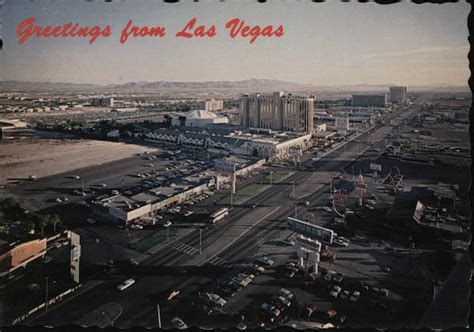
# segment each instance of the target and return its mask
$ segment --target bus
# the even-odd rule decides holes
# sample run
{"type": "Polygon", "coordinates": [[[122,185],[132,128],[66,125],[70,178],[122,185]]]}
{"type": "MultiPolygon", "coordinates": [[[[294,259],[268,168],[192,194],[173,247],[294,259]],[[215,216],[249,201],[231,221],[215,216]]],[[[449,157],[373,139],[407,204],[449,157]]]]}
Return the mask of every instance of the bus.
{"type": "Polygon", "coordinates": [[[216,223],[225,217],[229,214],[229,212],[227,208],[223,208],[214,213],[210,215],[210,222],[214,224],[216,223]]]}

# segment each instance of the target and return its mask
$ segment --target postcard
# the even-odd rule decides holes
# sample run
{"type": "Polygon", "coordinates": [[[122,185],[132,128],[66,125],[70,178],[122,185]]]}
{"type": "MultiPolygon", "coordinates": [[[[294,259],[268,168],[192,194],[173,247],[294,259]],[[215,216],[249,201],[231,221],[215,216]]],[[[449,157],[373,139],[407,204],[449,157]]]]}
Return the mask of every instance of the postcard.
{"type": "Polygon", "coordinates": [[[467,328],[469,324],[471,271],[470,244],[471,137],[469,132],[471,103],[468,16],[472,6],[468,2],[424,3],[413,2],[297,1],[218,0],[182,1],[121,0],[2,0],[0,6],[0,324],[5,330],[28,327],[69,327],[193,329],[232,329],[421,328],[467,328]]]}

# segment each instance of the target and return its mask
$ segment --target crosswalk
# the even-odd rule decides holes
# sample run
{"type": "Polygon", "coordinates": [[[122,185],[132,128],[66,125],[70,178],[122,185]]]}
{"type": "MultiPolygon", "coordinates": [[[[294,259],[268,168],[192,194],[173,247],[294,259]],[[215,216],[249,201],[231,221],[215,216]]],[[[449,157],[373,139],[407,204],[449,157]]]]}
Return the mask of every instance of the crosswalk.
{"type": "Polygon", "coordinates": [[[180,244],[175,246],[174,249],[175,249],[184,253],[190,256],[192,256],[200,252],[199,251],[199,250],[193,247],[183,243],[180,244]]]}
{"type": "MultiPolygon", "coordinates": [[[[173,247],[174,249],[184,253],[189,256],[199,255],[199,249],[196,248],[192,246],[182,243],[173,247]]],[[[207,265],[222,266],[228,264],[229,262],[224,259],[217,256],[214,256],[206,262],[204,263],[207,265]]]]}
{"type": "Polygon", "coordinates": [[[228,262],[225,260],[217,256],[215,256],[207,262],[208,264],[217,265],[226,265],[228,262]]]}

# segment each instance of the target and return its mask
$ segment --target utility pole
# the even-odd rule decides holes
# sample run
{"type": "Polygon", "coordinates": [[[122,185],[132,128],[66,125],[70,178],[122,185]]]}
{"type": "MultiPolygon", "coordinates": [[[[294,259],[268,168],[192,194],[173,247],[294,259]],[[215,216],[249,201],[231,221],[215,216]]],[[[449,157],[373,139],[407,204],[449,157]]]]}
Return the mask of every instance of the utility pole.
{"type": "Polygon", "coordinates": [[[200,226],[199,228],[199,253],[201,256],[202,252],[202,230],[200,226]]]}
{"type": "Polygon", "coordinates": [[[161,317],[160,304],[157,304],[157,314],[158,324],[158,328],[162,329],[160,328],[162,328],[161,321],[161,317]]]}
{"type": "Polygon", "coordinates": [[[49,288],[48,290],[49,284],[49,277],[46,277],[45,280],[46,283],[45,288],[45,310],[48,311],[48,301],[49,303],[48,296],[48,292],[49,288]]]}
{"type": "Polygon", "coordinates": [[[273,171],[270,171],[270,185],[272,185],[272,179],[273,171]]]}
{"type": "Polygon", "coordinates": [[[235,166],[236,166],[234,163],[233,168],[232,179],[231,196],[231,206],[233,206],[233,195],[235,194],[236,190],[236,183],[235,166]]]}

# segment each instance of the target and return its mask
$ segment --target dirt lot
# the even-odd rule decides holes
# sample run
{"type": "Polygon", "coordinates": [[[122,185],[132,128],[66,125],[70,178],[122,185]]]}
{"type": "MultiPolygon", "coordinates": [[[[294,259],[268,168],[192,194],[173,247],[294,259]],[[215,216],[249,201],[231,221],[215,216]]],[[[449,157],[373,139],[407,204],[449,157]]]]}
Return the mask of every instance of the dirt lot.
{"type": "Polygon", "coordinates": [[[153,150],[152,148],[130,144],[90,140],[62,139],[64,140],[50,139],[28,138],[29,139],[8,140],[0,141],[0,185],[6,184],[12,181],[17,181],[26,178],[30,175],[35,175],[39,177],[43,177],[94,165],[98,165],[112,161],[129,157],[136,153],[153,150]]]}

